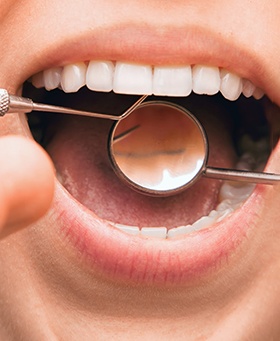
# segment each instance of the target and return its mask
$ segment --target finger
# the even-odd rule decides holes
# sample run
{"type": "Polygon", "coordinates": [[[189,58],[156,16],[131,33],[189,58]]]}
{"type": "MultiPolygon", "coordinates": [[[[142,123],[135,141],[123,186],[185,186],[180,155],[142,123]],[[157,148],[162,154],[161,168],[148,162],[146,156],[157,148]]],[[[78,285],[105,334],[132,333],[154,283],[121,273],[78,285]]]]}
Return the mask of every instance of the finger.
{"type": "Polygon", "coordinates": [[[45,151],[35,142],[19,136],[8,136],[0,138],[0,237],[3,237],[24,227],[35,221],[46,213],[50,206],[52,201],[54,190],[54,169],[51,160],[45,151]]]}

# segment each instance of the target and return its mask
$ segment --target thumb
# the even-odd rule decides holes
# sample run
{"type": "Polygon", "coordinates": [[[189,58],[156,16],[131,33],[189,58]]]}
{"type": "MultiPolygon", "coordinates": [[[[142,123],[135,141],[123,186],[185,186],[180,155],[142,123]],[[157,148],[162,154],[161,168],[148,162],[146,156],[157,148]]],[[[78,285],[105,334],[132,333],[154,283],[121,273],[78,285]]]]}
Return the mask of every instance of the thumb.
{"type": "Polygon", "coordinates": [[[51,204],[54,192],[54,169],[51,160],[45,151],[35,142],[19,136],[6,136],[0,138],[0,238],[18,230],[28,225],[38,219],[45,214],[51,204]]]}

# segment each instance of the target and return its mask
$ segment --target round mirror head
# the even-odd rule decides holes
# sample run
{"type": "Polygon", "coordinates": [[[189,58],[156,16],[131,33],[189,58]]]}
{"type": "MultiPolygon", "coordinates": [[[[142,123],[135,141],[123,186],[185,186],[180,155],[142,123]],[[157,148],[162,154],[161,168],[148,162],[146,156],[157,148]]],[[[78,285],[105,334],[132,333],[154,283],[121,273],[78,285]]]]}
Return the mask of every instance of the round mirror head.
{"type": "Polygon", "coordinates": [[[205,168],[208,154],[208,145],[205,132],[196,118],[184,108],[168,102],[154,101],[150,101],[142,104],[136,109],[126,118],[115,123],[112,129],[109,141],[109,150],[114,169],[118,176],[124,180],[135,189],[145,194],[165,196],[175,194],[192,185],[197,179],[205,168]]]}

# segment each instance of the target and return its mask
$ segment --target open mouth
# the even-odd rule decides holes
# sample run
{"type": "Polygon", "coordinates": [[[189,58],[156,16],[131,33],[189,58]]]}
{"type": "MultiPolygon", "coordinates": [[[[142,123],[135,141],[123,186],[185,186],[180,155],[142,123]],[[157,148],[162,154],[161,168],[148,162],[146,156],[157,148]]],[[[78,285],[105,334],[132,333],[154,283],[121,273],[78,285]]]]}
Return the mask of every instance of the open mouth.
{"type": "MultiPolygon", "coordinates": [[[[208,135],[210,150],[208,164],[212,166],[260,171],[264,169],[272,147],[275,133],[271,131],[271,112],[277,112],[278,108],[270,102],[254,84],[224,69],[199,65],[180,67],[158,67],[136,64],[94,61],[77,63],[58,68],[53,68],[35,75],[32,79],[33,85],[27,82],[24,86],[23,95],[32,98],[34,101],[111,114],[120,114],[133,103],[139,94],[149,94],[181,105],[189,110],[200,120],[208,135]]],[[[72,197],[76,200],[110,231],[112,239],[121,234],[126,243],[138,245],[142,250],[152,248],[157,245],[160,251],[174,254],[170,242],[186,242],[188,237],[192,245],[204,239],[209,242],[208,234],[214,234],[215,245],[220,244],[225,232],[219,235],[223,225],[230,221],[233,238],[220,253],[227,254],[232,247],[242,241],[234,235],[240,229],[236,224],[248,198],[253,196],[255,184],[226,182],[202,178],[195,185],[181,193],[167,198],[158,198],[145,196],[134,191],[123,183],[114,173],[108,156],[107,143],[112,121],[55,114],[38,114],[34,113],[29,116],[30,127],[36,140],[43,145],[52,158],[56,168],[59,181],[72,197]],[[158,246],[158,242],[166,243],[158,246]]],[[[163,263],[163,274],[158,270],[159,264],[155,265],[157,270],[150,269],[149,279],[153,281],[164,278],[183,277],[194,271],[192,267],[203,268],[212,265],[212,254],[216,250],[207,245],[205,254],[196,255],[200,260],[190,261],[189,271],[181,268],[181,272],[174,275],[167,265],[163,263]]],[[[100,261],[96,259],[96,250],[91,246],[93,237],[83,242],[82,251],[92,255],[94,265],[100,261]]],[[[141,277],[130,260],[129,266],[119,265],[122,273],[137,273],[137,279],[141,277]]],[[[122,246],[114,247],[108,243],[106,259],[112,257],[114,252],[108,252],[108,248],[115,251],[122,246]]],[[[72,227],[72,238],[76,240],[81,233],[72,227]]],[[[112,267],[112,258],[109,265],[102,259],[107,264],[105,268],[112,267]]],[[[247,226],[246,219],[242,217],[242,223],[247,226]]],[[[192,252],[197,253],[198,244],[192,252]]],[[[141,270],[146,276],[147,268],[141,270]]],[[[178,263],[174,270],[178,270],[178,263]]]]}

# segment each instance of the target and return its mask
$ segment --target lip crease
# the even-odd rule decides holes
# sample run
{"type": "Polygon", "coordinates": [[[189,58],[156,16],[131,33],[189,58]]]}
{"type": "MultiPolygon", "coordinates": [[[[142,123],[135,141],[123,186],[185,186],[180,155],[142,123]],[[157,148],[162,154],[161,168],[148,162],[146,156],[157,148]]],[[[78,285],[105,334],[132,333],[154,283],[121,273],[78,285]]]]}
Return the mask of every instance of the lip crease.
{"type": "MultiPolygon", "coordinates": [[[[272,189],[268,186],[258,185],[252,195],[242,207],[221,222],[201,231],[173,240],[151,240],[127,235],[111,226],[97,217],[90,211],[72,198],[58,182],[53,211],[62,222],[60,233],[61,237],[68,246],[72,245],[90,267],[111,278],[123,281],[129,281],[146,284],[180,285],[200,278],[204,275],[221,267],[247,240],[257,224],[258,220],[258,213],[264,204],[266,195],[272,189]]],[[[79,36],[79,43],[73,40],[59,44],[54,44],[48,51],[44,51],[44,59],[39,61],[41,69],[27,68],[31,74],[22,75],[22,81],[34,73],[55,65],[64,65],[70,62],[93,59],[101,59],[146,62],[153,65],[162,64],[171,59],[172,63],[209,64],[227,68],[250,80],[268,93],[263,75],[263,69],[257,57],[244,50],[239,49],[231,43],[226,42],[211,33],[201,30],[191,30],[184,38],[175,42],[173,38],[179,32],[174,29],[162,35],[151,33],[147,27],[146,35],[142,28],[121,27],[117,29],[99,32],[93,36],[79,36]],[[114,38],[114,34],[122,44],[110,44],[114,38]],[[149,51],[152,45],[155,52],[152,57],[149,51]],[[89,51],[88,46],[94,46],[95,51],[89,51]]],[[[39,65],[34,62],[35,68],[39,65]]]]}

